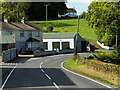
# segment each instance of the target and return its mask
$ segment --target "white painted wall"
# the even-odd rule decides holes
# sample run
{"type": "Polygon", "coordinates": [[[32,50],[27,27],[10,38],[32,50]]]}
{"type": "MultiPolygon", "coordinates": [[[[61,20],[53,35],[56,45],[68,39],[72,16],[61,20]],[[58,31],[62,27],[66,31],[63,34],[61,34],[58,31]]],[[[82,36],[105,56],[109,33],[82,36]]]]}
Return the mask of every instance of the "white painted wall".
{"type": "Polygon", "coordinates": [[[97,44],[101,46],[102,48],[112,50],[110,49],[114,49],[114,47],[104,46],[104,43],[99,43],[101,42],[97,41],[97,44]]]}
{"type": "MultiPolygon", "coordinates": [[[[21,47],[20,48],[20,43],[25,43],[27,39],[28,40],[29,39],[28,32],[29,31],[31,30],[24,30],[24,37],[20,37],[20,32],[21,30],[2,30],[1,33],[2,35],[6,35],[6,32],[8,31],[12,31],[12,34],[15,34],[16,47],[19,51],[21,47]]],[[[32,38],[36,39],[40,41],[40,48],[43,48],[43,36],[42,31],[39,31],[39,35],[41,36],[37,37],[36,36],[36,31],[32,30],[32,38]]]]}
{"type": "MultiPolygon", "coordinates": [[[[22,30],[2,30],[1,34],[4,35],[6,35],[6,31],[12,31],[12,34],[15,34],[15,38],[16,42],[24,42],[29,38],[28,35],[28,31],[30,30],[24,30],[24,37],[20,37],[20,31],[22,30]]],[[[36,32],[34,31],[32,31],[32,38],[36,39],[42,42],[40,43],[43,47],[43,38],[42,31],[38,31],[40,32],[40,37],[36,37],[36,32]]]]}
{"type": "Polygon", "coordinates": [[[48,50],[51,50],[49,51],[53,50],[52,46],[52,42],[60,42],[60,50],[62,50],[62,42],[69,42],[70,44],[70,49],[74,49],[74,39],[72,38],[70,39],[43,39],[43,42],[48,42],[48,50]]]}
{"type": "MultiPolygon", "coordinates": [[[[6,31],[12,31],[12,34],[15,34],[15,37],[16,41],[25,41],[29,38],[28,35],[28,31],[31,31],[29,30],[24,30],[24,37],[20,37],[20,31],[22,30],[2,30],[1,34],[2,32],[2,35],[6,35],[6,31]]],[[[34,31],[32,31],[32,38],[34,38],[40,41],[42,41],[43,37],[42,39],[43,35],[42,37],[42,31],[38,31],[40,32],[40,37],[36,37],[36,32],[34,31]]]]}

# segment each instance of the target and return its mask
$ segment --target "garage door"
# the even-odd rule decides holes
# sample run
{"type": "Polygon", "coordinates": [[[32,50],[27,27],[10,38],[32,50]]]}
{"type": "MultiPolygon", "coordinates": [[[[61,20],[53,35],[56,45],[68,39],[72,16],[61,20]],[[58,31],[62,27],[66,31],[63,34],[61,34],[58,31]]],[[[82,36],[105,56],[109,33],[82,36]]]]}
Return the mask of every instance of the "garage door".
{"type": "Polygon", "coordinates": [[[68,49],[70,49],[69,44],[69,42],[62,42],[62,48],[63,50],[68,49]]]}
{"type": "Polygon", "coordinates": [[[48,42],[43,42],[43,46],[45,50],[48,50],[48,42]]]}
{"type": "Polygon", "coordinates": [[[53,50],[59,48],[60,51],[60,42],[54,42],[52,43],[53,49],[53,50]]]}

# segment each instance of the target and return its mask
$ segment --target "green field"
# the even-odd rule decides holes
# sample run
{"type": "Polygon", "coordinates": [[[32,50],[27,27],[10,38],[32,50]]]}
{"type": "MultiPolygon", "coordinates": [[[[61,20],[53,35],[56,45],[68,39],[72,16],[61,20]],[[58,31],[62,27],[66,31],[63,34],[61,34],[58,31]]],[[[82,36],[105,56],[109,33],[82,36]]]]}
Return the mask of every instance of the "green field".
{"type": "MultiPolygon", "coordinates": [[[[65,19],[63,20],[55,20],[49,21],[48,20],[47,25],[53,26],[54,27],[53,32],[76,32],[77,30],[77,26],[78,20],[76,19],[65,19]]],[[[93,43],[96,44],[97,38],[97,37],[94,32],[94,29],[96,28],[90,28],[87,21],[84,19],[80,19],[80,25],[79,23],[80,26],[79,33],[82,37],[88,41],[93,43]]],[[[28,21],[28,23],[33,23],[42,28],[45,30],[46,30],[46,21],[28,21]]]]}

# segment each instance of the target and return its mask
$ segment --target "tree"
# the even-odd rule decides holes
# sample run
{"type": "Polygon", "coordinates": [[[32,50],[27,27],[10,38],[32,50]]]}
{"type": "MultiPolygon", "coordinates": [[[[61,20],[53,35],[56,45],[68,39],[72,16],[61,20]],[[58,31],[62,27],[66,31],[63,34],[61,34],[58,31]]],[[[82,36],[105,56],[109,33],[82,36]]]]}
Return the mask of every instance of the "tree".
{"type": "Polygon", "coordinates": [[[116,39],[116,34],[118,37],[118,42],[120,42],[120,21],[119,23],[120,19],[120,2],[92,2],[88,7],[88,13],[86,15],[86,20],[90,21],[89,22],[89,24],[91,27],[95,27],[96,28],[95,33],[97,34],[98,38],[98,39],[100,42],[104,42],[107,45],[115,45],[116,41],[115,43],[116,39]]]}
{"type": "Polygon", "coordinates": [[[28,12],[29,18],[29,20],[45,20],[46,16],[46,9],[45,4],[49,4],[48,9],[48,19],[53,19],[58,18],[58,13],[62,14],[65,13],[66,13],[67,9],[67,8],[64,2],[46,2],[48,3],[42,2],[33,2],[32,1],[31,6],[29,9],[29,14],[28,12]]]}
{"type": "Polygon", "coordinates": [[[29,11],[27,11],[30,6],[30,3],[22,2],[6,2],[2,3],[2,14],[3,18],[7,18],[12,21],[17,21],[24,17],[26,18],[24,19],[28,19],[28,16],[25,14],[29,11]]]}
{"type": "Polygon", "coordinates": [[[85,19],[86,12],[82,12],[82,15],[81,13],[80,18],[85,19]]]}
{"type": "Polygon", "coordinates": [[[45,20],[46,14],[46,9],[45,4],[50,4],[48,7],[48,19],[51,19],[58,18],[58,13],[62,14],[65,13],[66,13],[67,9],[66,4],[63,2],[3,2],[2,5],[2,14],[3,18],[7,18],[11,21],[17,21],[24,17],[25,17],[26,20],[45,20]]]}

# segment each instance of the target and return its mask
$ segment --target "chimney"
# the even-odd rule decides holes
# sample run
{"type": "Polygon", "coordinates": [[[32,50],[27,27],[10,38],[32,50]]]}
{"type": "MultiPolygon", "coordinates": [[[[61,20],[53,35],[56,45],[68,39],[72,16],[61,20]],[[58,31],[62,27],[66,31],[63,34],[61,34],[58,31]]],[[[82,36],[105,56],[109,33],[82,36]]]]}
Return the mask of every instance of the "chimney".
{"type": "Polygon", "coordinates": [[[5,23],[9,23],[7,18],[5,18],[4,21],[5,23]]]}
{"type": "Polygon", "coordinates": [[[21,23],[25,24],[24,16],[22,20],[21,18],[21,23]]]}

